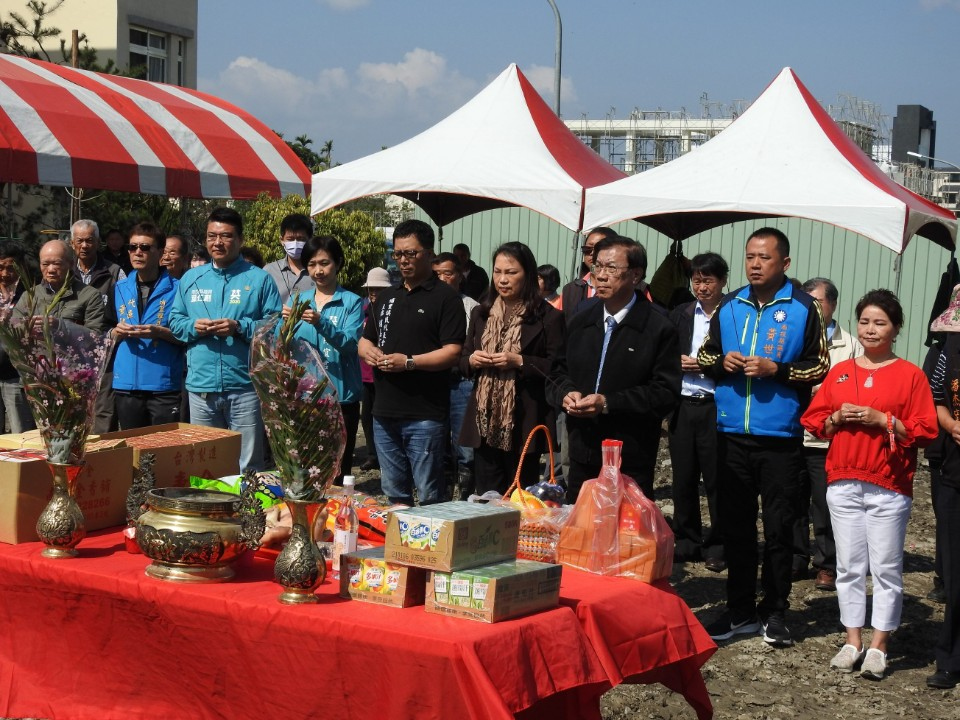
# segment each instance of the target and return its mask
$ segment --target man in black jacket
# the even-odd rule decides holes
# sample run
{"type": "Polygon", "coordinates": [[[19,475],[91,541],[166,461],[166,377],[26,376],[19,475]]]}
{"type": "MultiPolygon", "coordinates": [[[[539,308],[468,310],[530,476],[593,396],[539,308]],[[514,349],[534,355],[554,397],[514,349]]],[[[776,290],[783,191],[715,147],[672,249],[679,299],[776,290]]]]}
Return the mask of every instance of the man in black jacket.
{"type": "Polygon", "coordinates": [[[679,306],[670,314],[670,320],[676,325],[680,338],[681,366],[683,373],[680,404],[669,423],[669,446],[673,476],[675,561],[681,562],[703,558],[707,569],[718,572],[725,568],[717,505],[717,422],[714,398],[715,382],[704,374],[695,358],[708,332],[710,319],[721,301],[728,274],[728,264],[719,254],[709,252],[695,256],[691,261],[692,285],[696,300],[679,306]],[[699,488],[702,476],[709,511],[710,527],[704,532],[701,518],[699,488]]]}
{"type": "Polygon", "coordinates": [[[596,477],[601,469],[601,442],[607,438],[623,441],[621,471],[633,478],[648,497],[653,499],[653,480],[662,421],[678,404],[681,380],[680,354],[676,328],[637,290],[645,275],[647,262],[644,248],[633,240],[617,237],[601,239],[594,248],[593,278],[598,302],[574,316],[569,327],[566,347],[554,364],[549,391],[551,403],[566,411],[571,463],[568,481],[568,502],[574,502],[584,481],[596,477]]]}
{"type": "MultiPolygon", "coordinates": [[[[76,256],[76,263],[73,270],[74,276],[84,284],[98,291],[103,299],[106,330],[112,330],[117,324],[114,296],[116,284],[126,278],[126,274],[120,266],[107,260],[99,251],[100,243],[99,229],[97,223],[88,219],[79,219],[71,226],[71,246],[76,256]]],[[[93,432],[98,434],[116,430],[117,425],[112,386],[113,361],[112,356],[106,369],[100,391],[96,399],[93,432]]]]}
{"type": "Polygon", "coordinates": [[[462,294],[479,301],[488,289],[490,285],[488,274],[472,260],[469,246],[460,242],[453,247],[453,254],[457,256],[461,269],[462,281],[459,289],[462,294]]]}

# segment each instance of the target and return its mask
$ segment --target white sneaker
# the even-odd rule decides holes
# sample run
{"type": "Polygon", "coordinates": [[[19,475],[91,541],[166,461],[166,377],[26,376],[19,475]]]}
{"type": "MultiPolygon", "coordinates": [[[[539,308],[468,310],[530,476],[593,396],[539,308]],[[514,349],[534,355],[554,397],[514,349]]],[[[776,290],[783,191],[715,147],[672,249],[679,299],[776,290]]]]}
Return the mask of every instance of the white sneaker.
{"type": "Polygon", "coordinates": [[[859,650],[850,644],[845,644],[830,662],[830,667],[834,668],[844,673],[851,673],[854,669],[863,659],[866,651],[861,647],[859,650]]]}
{"type": "Polygon", "coordinates": [[[886,666],[886,654],[875,648],[869,648],[866,653],[861,666],[861,677],[873,680],[880,680],[884,677],[886,666]]]}

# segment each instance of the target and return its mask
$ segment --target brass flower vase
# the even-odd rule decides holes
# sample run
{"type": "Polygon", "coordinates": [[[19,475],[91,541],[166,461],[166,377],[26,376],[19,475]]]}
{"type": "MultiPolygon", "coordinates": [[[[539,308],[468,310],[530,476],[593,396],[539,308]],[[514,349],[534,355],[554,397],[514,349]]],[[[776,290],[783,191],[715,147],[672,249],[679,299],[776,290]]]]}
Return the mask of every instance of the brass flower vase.
{"type": "Polygon", "coordinates": [[[277,597],[281,603],[290,604],[317,603],[319,599],[314,592],[323,581],[326,574],[326,563],[319,549],[313,540],[307,509],[311,503],[287,499],[286,503],[291,512],[293,524],[291,536],[276,560],[274,572],[276,582],[283,587],[283,592],[277,597]]]}
{"type": "Polygon", "coordinates": [[[40,553],[43,557],[58,559],[77,557],[76,545],[86,536],[85,520],[82,511],[74,498],[77,480],[84,465],[48,463],[53,476],[53,493],[51,499],[38,518],[36,529],[39,538],[47,547],[40,553]]]}

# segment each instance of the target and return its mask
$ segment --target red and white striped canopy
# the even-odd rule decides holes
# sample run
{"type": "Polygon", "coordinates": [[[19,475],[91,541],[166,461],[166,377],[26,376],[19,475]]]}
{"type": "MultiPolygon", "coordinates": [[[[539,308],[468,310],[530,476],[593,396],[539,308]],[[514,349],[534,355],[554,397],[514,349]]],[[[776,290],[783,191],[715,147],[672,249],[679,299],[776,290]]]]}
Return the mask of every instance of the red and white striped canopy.
{"type": "Polygon", "coordinates": [[[146,193],[175,197],[251,199],[264,192],[276,197],[309,192],[310,171],[278,135],[251,115],[214,96],[181,87],[80,70],[16,56],[0,55],[0,181],[146,193]]]}

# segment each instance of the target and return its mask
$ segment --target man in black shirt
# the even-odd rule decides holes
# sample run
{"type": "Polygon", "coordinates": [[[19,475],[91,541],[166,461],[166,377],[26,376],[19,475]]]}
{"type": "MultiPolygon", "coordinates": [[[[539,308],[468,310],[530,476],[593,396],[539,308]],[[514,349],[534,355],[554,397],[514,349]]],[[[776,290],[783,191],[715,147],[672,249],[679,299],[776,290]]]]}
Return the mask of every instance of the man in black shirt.
{"type": "Polygon", "coordinates": [[[359,344],[359,356],[374,369],[375,397],[373,412],[375,441],[381,466],[381,487],[391,502],[413,505],[412,487],[415,483],[421,505],[441,502],[446,498],[443,468],[446,422],[449,411],[449,370],[458,360],[467,331],[462,302],[456,290],[439,281],[432,271],[434,232],[426,223],[410,219],[395,228],[393,256],[404,280],[399,288],[386,289],[379,293],[359,344]]]}

